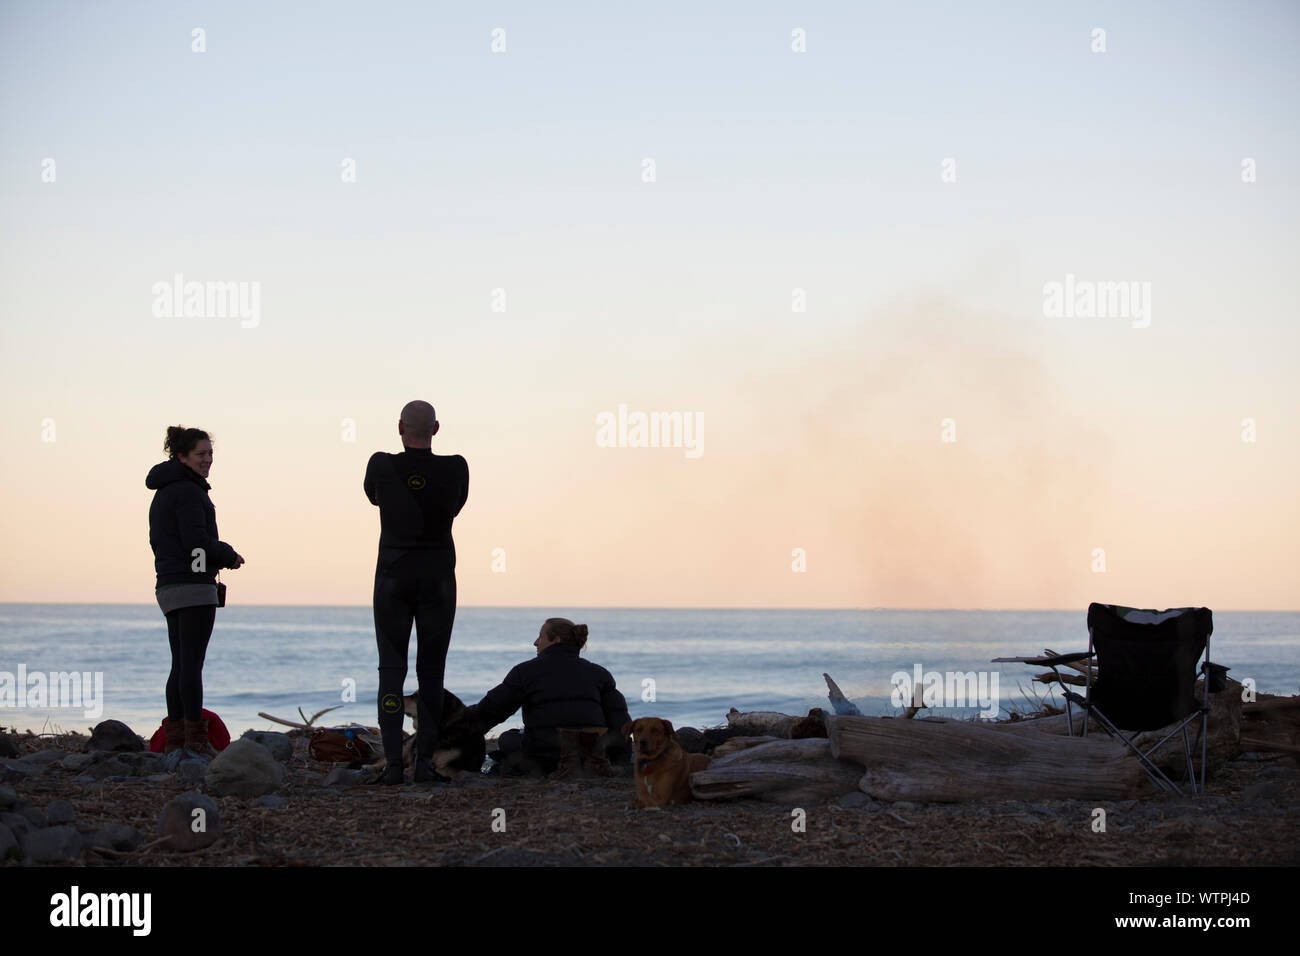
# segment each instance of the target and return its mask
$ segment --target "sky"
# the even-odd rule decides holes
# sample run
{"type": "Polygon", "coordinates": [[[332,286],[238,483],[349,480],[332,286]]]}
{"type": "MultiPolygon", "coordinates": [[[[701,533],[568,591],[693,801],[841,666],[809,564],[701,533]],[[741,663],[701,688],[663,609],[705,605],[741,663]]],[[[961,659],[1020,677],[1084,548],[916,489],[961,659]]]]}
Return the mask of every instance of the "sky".
{"type": "Polygon", "coordinates": [[[470,499],[455,525],[461,605],[709,607],[1083,608],[1092,600],[1151,608],[1300,609],[1300,394],[1295,290],[1300,202],[1300,8],[1288,3],[604,4],[55,2],[0,2],[0,442],[0,601],[151,603],[154,578],[144,482],[170,424],[208,429],[216,449],[210,479],[221,534],[248,562],[224,576],[232,604],[368,604],[380,524],[360,485],[371,453],[401,450],[395,421],[407,400],[431,401],[442,424],[433,451],[469,460],[470,499]],[[694,447],[637,447],[597,427],[624,413],[675,413],[693,424],[694,447]],[[216,298],[170,309],[162,291],[176,283],[236,283],[249,308],[224,311],[216,298]],[[1070,309],[1051,307],[1050,289],[1069,290],[1070,309]]]}

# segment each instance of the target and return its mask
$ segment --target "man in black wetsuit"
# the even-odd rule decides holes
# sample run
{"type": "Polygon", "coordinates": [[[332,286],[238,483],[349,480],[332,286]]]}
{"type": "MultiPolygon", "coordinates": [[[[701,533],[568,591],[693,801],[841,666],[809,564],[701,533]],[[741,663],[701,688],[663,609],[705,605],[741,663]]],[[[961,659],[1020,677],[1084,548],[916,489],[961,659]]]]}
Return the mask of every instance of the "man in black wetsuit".
{"type": "Polygon", "coordinates": [[[440,427],[431,404],[415,400],[404,407],[397,427],[405,448],[400,454],[374,453],[368,463],[363,486],[369,500],[380,508],[381,528],[373,601],[379,660],[378,716],[387,764],[382,780],[384,784],[403,783],[402,732],[404,717],[403,694],[412,621],[417,630],[418,728],[414,780],[446,782],[432,765],[442,707],[444,670],[456,607],[455,553],[451,525],[467,500],[468,468],[464,457],[433,455],[430,441],[440,427]]]}

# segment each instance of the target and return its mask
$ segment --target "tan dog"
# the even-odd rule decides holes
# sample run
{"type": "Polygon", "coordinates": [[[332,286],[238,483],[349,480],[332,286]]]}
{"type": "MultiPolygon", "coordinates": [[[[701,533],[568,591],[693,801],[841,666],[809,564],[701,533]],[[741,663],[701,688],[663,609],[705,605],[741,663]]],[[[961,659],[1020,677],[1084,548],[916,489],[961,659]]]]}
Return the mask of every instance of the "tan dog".
{"type": "Polygon", "coordinates": [[[711,760],[704,755],[686,753],[677,742],[672,724],[666,720],[658,718],[640,718],[623,725],[622,736],[633,736],[637,798],[642,807],[654,807],[691,802],[693,797],[689,784],[690,774],[707,768],[711,760]]]}

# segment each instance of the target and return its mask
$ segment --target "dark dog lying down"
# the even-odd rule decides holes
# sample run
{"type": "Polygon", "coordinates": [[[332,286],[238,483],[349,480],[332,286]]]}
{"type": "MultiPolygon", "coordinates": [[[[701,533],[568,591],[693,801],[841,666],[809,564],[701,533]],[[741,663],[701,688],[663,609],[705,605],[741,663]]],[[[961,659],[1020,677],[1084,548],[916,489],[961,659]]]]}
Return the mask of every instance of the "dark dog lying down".
{"type": "MultiPolygon", "coordinates": [[[[450,691],[444,690],[442,711],[436,748],[433,755],[433,762],[439,773],[449,777],[458,772],[479,772],[486,758],[486,743],[483,731],[465,714],[466,708],[462,701],[450,691]]],[[[406,768],[413,767],[416,757],[416,745],[418,731],[418,694],[404,695],[404,711],[412,720],[417,732],[407,737],[403,745],[403,763],[406,768]]],[[[386,766],[386,758],[382,757],[378,761],[368,768],[381,773],[386,766]]]]}

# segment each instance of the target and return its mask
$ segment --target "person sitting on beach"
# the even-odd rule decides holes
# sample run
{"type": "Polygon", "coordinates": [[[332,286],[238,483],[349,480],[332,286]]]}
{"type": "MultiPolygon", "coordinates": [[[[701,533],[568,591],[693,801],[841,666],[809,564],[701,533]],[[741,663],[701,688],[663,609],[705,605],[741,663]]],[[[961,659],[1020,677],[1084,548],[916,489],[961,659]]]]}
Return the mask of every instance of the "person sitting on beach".
{"type": "MultiPolygon", "coordinates": [[[[497,739],[504,773],[550,773],[559,770],[562,776],[579,770],[570,763],[577,760],[584,769],[611,774],[602,746],[608,735],[599,741],[591,729],[604,727],[616,737],[629,719],[626,701],[608,670],[578,656],[587,641],[588,627],[562,618],[545,620],[534,643],[538,655],[513,667],[502,682],[467,712],[485,731],[505,721],[522,707],[524,731],[508,730],[497,739]],[[588,731],[582,745],[593,749],[585,755],[572,753],[573,740],[563,738],[561,728],[588,731]]],[[[626,741],[609,749],[612,756],[625,763],[629,752],[626,741]]]]}

